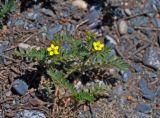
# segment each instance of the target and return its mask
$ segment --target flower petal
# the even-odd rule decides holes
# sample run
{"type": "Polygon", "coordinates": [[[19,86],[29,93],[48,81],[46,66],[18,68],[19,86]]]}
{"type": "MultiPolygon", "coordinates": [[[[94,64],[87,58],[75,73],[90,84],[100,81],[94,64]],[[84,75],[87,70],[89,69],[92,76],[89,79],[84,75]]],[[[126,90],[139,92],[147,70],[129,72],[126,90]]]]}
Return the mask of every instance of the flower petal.
{"type": "Polygon", "coordinates": [[[52,51],[50,51],[49,54],[51,56],[55,53],[52,51]]]}
{"type": "Polygon", "coordinates": [[[50,47],[48,47],[47,50],[49,52],[53,49],[50,47]]]}
{"type": "Polygon", "coordinates": [[[55,48],[54,44],[51,44],[51,48],[54,49],[55,48]]]}
{"type": "Polygon", "coordinates": [[[59,51],[58,50],[54,50],[54,54],[57,55],[59,54],[59,51]]]}
{"type": "Polygon", "coordinates": [[[59,46],[55,46],[54,49],[57,50],[59,49],[59,46]]]}

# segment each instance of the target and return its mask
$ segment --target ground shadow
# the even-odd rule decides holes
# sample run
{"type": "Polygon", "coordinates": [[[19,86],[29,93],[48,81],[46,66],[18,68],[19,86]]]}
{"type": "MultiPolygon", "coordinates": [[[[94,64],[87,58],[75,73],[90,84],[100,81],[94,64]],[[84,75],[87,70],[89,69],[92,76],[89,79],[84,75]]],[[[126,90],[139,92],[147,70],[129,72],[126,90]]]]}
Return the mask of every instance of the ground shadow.
{"type": "Polygon", "coordinates": [[[42,5],[41,6],[42,8],[46,8],[52,10],[54,13],[54,7],[53,9],[52,4],[54,4],[56,3],[49,0],[35,0],[37,1],[31,0],[20,0],[21,4],[20,2],[20,10],[21,12],[25,11],[29,8],[33,8],[33,6],[41,3],[42,5]]]}

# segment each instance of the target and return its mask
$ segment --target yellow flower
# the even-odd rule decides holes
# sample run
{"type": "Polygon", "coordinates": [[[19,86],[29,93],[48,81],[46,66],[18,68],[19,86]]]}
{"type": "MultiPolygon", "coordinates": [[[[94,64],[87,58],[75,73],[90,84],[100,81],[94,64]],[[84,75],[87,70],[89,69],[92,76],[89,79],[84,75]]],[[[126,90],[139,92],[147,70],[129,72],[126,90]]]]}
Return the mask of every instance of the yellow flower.
{"type": "Polygon", "coordinates": [[[59,53],[59,46],[55,46],[54,44],[51,44],[50,47],[47,48],[47,52],[48,51],[50,56],[54,55],[58,55],[59,53]]]}
{"type": "Polygon", "coordinates": [[[97,42],[93,42],[93,47],[96,51],[100,51],[104,48],[104,44],[99,41],[95,41],[97,42]]]}

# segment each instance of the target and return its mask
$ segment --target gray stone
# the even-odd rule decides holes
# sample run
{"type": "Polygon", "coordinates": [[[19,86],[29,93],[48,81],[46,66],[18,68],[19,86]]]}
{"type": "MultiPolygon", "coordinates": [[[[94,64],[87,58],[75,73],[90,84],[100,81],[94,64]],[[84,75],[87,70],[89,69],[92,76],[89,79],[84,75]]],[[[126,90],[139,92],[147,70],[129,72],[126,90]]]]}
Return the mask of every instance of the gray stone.
{"type": "Polygon", "coordinates": [[[53,40],[55,32],[56,33],[57,33],[62,30],[63,26],[59,24],[58,24],[54,26],[52,26],[52,27],[48,29],[47,33],[47,37],[49,40],[53,40]]]}
{"type": "Polygon", "coordinates": [[[19,49],[24,50],[30,49],[32,47],[28,44],[24,43],[19,43],[18,46],[19,49]]]}
{"type": "Polygon", "coordinates": [[[156,94],[157,97],[160,97],[160,86],[158,86],[158,87],[155,94],[156,94]]]}
{"type": "Polygon", "coordinates": [[[156,18],[154,18],[153,20],[152,18],[152,23],[153,23],[155,27],[160,28],[160,19],[156,18]]]}
{"type": "Polygon", "coordinates": [[[99,28],[102,24],[103,23],[99,20],[95,20],[95,22],[94,22],[88,26],[90,27],[88,28],[92,29],[99,28]]]}
{"type": "Polygon", "coordinates": [[[124,92],[123,86],[119,85],[121,86],[117,86],[113,91],[113,94],[120,95],[124,92]]]}
{"type": "Polygon", "coordinates": [[[67,27],[67,31],[71,34],[73,34],[75,30],[75,26],[72,24],[68,24],[67,27]]]}
{"type": "Polygon", "coordinates": [[[20,26],[24,25],[24,20],[20,19],[16,19],[18,20],[15,20],[14,25],[19,26],[20,26]]]}
{"type": "Polygon", "coordinates": [[[126,34],[128,29],[128,25],[127,25],[126,21],[122,20],[118,23],[118,27],[120,34],[126,34]]]}
{"type": "Polygon", "coordinates": [[[130,16],[131,14],[132,16],[132,13],[130,9],[127,8],[124,10],[126,14],[130,16]]]}
{"type": "Polygon", "coordinates": [[[108,35],[105,36],[106,41],[105,42],[107,46],[109,46],[114,47],[116,44],[117,46],[117,44],[114,38],[108,35]]]}
{"type": "Polygon", "coordinates": [[[26,14],[26,18],[30,20],[34,20],[38,21],[42,18],[42,14],[37,10],[32,11],[34,12],[30,12],[26,14]]]}
{"type": "Polygon", "coordinates": [[[101,14],[101,8],[96,8],[96,6],[95,6],[91,7],[91,8],[89,12],[84,19],[84,20],[88,20],[88,23],[91,24],[94,22],[95,22],[95,21],[101,14]]]}
{"type": "Polygon", "coordinates": [[[135,18],[134,18],[130,20],[130,24],[133,26],[138,26],[147,25],[148,21],[149,23],[149,18],[148,17],[140,16],[135,18]]]}
{"type": "Polygon", "coordinates": [[[128,32],[130,34],[131,34],[135,31],[134,30],[132,27],[128,27],[127,33],[128,32]]]}
{"type": "Polygon", "coordinates": [[[143,79],[142,78],[139,82],[139,86],[141,90],[143,97],[150,100],[154,100],[155,98],[155,93],[151,90],[148,88],[147,82],[143,79]]]}
{"type": "Polygon", "coordinates": [[[92,116],[90,112],[88,111],[84,112],[81,112],[78,114],[78,118],[92,118],[92,116]]]}
{"type": "Polygon", "coordinates": [[[150,113],[151,111],[151,106],[144,103],[140,103],[142,104],[137,105],[135,109],[136,111],[144,113],[150,113]]]}
{"type": "Polygon", "coordinates": [[[12,84],[12,90],[18,94],[21,95],[27,94],[26,93],[28,89],[28,87],[27,83],[22,80],[18,79],[16,79],[12,84]]]}
{"type": "Polygon", "coordinates": [[[136,72],[141,73],[143,70],[139,64],[134,63],[130,65],[134,68],[136,72]]]}
{"type": "Polygon", "coordinates": [[[160,110],[156,112],[156,118],[160,118],[160,110]]]}
{"type": "Polygon", "coordinates": [[[126,113],[126,118],[153,118],[149,115],[144,113],[138,112],[134,112],[132,113],[126,113]]]}
{"type": "Polygon", "coordinates": [[[131,76],[131,71],[129,70],[125,70],[127,71],[121,71],[122,80],[125,82],[129,81],[128,80],[131,76]]]}
{"type": "Polygon", "coordinates": [[[144,54],[143,61],[144,64],[158,70],[159,68],[160,70],[160,58],[156,49],[157,48],[151,47],[149,47],[145,52],[144,54]]]}
{"type": "Polygon", "coordinates": [[[23,110],[25,111],[18,112],[14,118],[46,118],[46,115],[45,117],[44,113],[41,112],[36,110],[23,110]]]}
{"type": "Polygon", "coordinates": [[[55,17],[55,15],[52,10],[43,8],[41,10],[42,13],[48,16],[55,17]]]}

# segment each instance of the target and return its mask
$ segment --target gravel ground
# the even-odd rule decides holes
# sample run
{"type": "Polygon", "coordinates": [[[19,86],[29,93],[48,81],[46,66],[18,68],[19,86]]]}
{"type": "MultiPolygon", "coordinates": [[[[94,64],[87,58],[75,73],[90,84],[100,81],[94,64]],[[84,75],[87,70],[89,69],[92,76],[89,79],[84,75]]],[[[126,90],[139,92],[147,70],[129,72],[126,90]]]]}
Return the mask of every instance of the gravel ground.
{"type": "MultiPolygon", "coordinates": [[[[22,1],[16,0],[16,10],[13,12],[8,14],[0,33],[0,65],[0,118],[62,118],[60,117],[67,118],[160,118],[160,39],[160,0],[83,0],[27,0],[29,1],[21,0],[22,1]],[[43,85],[36,86],[36,84],[40,79],[40,84],[44,81],[50,84],[53,82],[46,76],[41,76],[35,72],[35,68],[33,66],[37,63],[30,60],[20,58],[18,59],[13,56],[14,51],[16,48],[25,49],[33,47],[47,47],[54,38],[55,34],[58,33],[62,35],[66,32],[82,39],[86,31],[95,32],[96,34],[96,38],[107,39],[109,42],[105,44],[113,47],[112,55],[116,55],[124,59],[129,65],[129,70],[118,72],[114,71],[112,77],[106,77],[107,81],[114,81],[106,84],[107,88],[107,97],[103,97],[89,104],[79,104],[76,107],[72,102],[66,107],[62,104],[58,103],[54,95],[50,96],[46,96],[45,91],[43,91],[43,85]],[[20,83],[18,87],[13,85],[19,83],[20,83]],[[35,77],[39,79],[31,81],[35,77]],[[21,80],[27,80],[27,82],[21,80]]],[[[95,80],[99,82],[102,80],[95,80]]]]}

